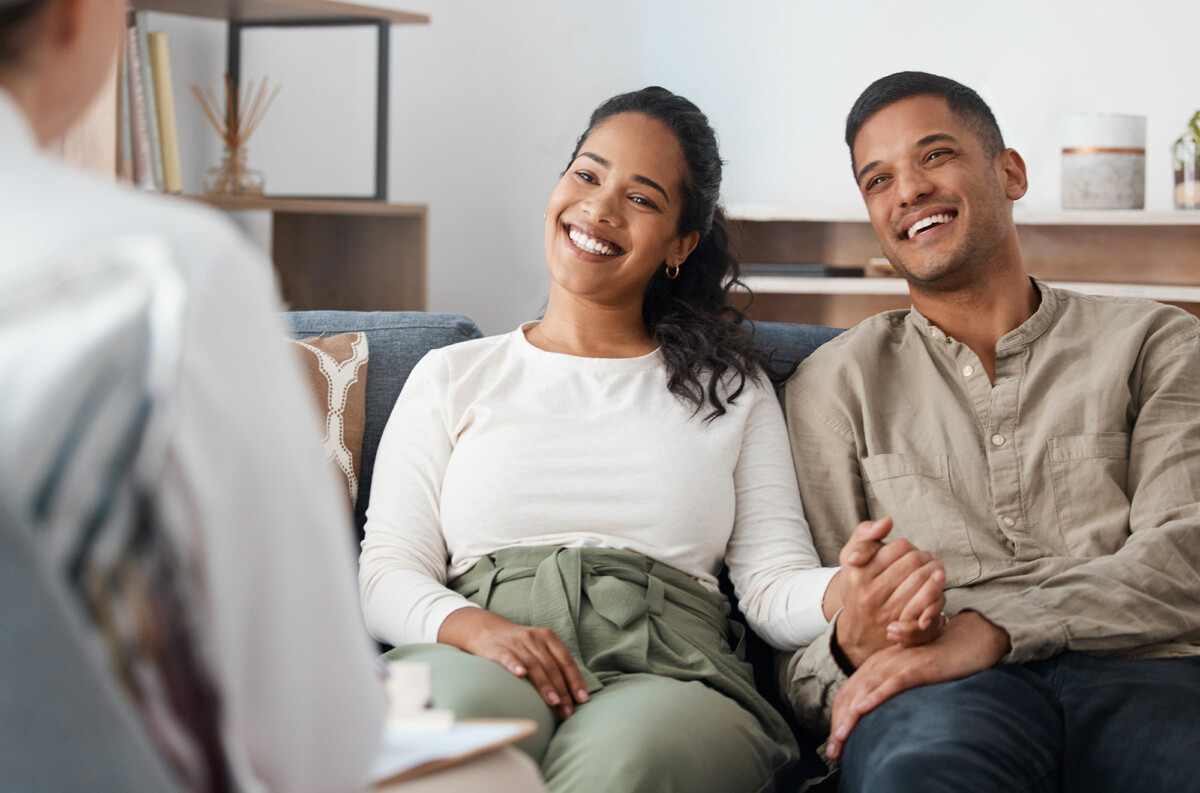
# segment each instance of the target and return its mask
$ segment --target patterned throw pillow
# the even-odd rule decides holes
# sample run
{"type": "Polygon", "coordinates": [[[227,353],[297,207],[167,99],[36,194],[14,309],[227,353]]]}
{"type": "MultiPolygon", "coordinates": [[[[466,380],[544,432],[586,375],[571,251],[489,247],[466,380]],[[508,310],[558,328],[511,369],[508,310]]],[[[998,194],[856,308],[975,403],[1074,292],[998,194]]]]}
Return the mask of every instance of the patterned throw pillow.
{"type": "Polygon", "coordinates": [[[314,393],[325,427],[324,446],[327,458],[333,461],[345,479],[350,507],[352,514],[357,497],[363,435],[366,415],[365,402],[368,349],[366,334],[361,332],[309,338],[291,341],[297,348],[314,393]]]}

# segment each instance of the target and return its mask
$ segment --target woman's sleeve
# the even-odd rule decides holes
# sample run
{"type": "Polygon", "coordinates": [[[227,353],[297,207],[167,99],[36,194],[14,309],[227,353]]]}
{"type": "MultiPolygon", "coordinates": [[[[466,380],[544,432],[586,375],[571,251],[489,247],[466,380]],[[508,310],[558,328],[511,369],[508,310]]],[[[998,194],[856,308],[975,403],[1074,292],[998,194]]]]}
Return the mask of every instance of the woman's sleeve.
{"type": "Polygon", "coordinates": [[[726,553],[726,561],[742,612],[755,632],[777,649],[791,650],[808,644],[825,631],[827,624],[822,607],[825,590],[837,569],[821,567],[802,508],[781,408],[769,383],[761,379],[746,389],[745,396],[754,400],[748,412],[734,478],[736,502],[735,524],[726,553]]]}
{"type": "Polygon", "coordinates": [[[445,587],[449,557],[440,522],[441,487],[454,444],[449,416],[449,361],[441,351],[431,351],[417,365],[408,378],[385,427],[376,456],[359,570],[359,583],[365,620],[370,633],[379,640],[394,645],[436,642],[440,625],[451,612],[474,605],[445,587]]]}

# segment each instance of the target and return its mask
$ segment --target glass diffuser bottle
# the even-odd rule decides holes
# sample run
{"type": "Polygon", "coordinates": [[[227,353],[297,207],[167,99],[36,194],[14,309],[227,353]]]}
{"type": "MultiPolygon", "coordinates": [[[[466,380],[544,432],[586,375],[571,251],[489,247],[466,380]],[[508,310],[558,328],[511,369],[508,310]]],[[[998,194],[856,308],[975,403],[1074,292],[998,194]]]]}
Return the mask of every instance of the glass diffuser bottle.
{"type": "Polygon", "coordinates": [[[1192,117],[1188,125],[1188,130],[1174,142],[1173,153],[1175,173],[1174,182],[1175,186],[1174,197],[1175,207],[1179,209],[1200,209],[1200,109],[1192,117]]]}

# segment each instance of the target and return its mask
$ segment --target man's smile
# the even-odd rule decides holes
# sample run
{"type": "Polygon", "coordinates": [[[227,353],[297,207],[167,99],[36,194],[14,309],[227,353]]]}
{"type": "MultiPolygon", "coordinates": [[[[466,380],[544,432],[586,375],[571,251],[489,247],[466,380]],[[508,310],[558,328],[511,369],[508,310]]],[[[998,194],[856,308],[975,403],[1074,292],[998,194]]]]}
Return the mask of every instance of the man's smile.
{"type": "Polygon", "coordinates": [[[912,239],[914,236],[934,227],[950,223],[956,217],[956,213],[939,213],[924,217],[911,224],[905,232],[906,239],[912,239]]]}

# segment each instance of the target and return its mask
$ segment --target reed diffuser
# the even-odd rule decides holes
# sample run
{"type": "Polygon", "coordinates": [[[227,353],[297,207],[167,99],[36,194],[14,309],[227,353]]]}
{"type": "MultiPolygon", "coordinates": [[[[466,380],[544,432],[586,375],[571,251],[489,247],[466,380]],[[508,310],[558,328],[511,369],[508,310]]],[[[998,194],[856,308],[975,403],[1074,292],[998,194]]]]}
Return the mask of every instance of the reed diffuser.
{"type": "Polygon", "coordinates": [[[1175,188],[1174,199],[1175,207],[1179,209],[1200,209],[1200,110],[1197,110],[1188,123],[1187,131],[1175,141],[1173,148],[1175,171],[1175,188]]]}
{"type": "Polygon", "coordinates": [[[235,85],[227,73],[224,78],[225,100],[223,109],[212,87],[202,89],[196,85],[191,85],[191,90],[222,141],[224,149],[221,159],[207,170],[204,188],[206,194],[231,195],[263,195],[264,177],[260,172],[248,168],[246,143],[261,122],[280,90],[280,85],[268,91],[268,79],[265,75],[256,87],[253,79],[245,89],[235,85]]]}

